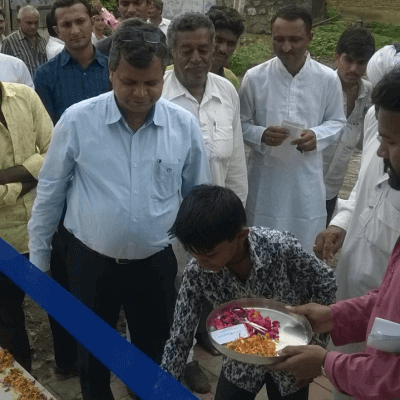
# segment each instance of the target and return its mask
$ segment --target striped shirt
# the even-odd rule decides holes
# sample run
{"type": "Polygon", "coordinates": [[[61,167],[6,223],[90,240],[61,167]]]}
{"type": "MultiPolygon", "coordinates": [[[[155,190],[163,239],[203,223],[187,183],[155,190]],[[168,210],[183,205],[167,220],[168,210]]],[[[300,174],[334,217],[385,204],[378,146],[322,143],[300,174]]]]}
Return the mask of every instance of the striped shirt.
{"type": "Polygon", "coordinates": [[[37,40],[36,49],[22,31],[20,28],[19,30],[11,34],[4,39],[2,43],[1,52],[18,58],[22,60],[26,64],[32,77],[35,71],[39,66],[47,61],[46,50],[46,39],[38,33],[36,34],[37,40]]]}

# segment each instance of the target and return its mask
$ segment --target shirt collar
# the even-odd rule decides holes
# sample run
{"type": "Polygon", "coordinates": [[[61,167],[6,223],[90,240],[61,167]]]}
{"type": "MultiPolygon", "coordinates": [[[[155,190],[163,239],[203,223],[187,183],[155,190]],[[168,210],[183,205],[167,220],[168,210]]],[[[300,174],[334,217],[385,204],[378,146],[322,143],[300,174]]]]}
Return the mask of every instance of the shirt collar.
{"type": "MultiPolygon", "coordinates": [[[[368,89],[363,79],[360,79],[359,84],[359,91],[357,99],[363,98],[367,95],[368,91],[368,89]]],[[[340,80],[339,74],[338,76],[337,68],[335,71],[339,78],[340,80]]]]}
{"type": "Polygon", "coordinates": [[[12,85],[13,84],[6,84],[5,86],[3,82],[0,82],[1,89],[2,95],[2,102],[4,102],[4,99],[8,97],[12,97],[16,95],[16,93],[13,88],[12,85]]]}
{"type": "MultiPolygon", "coordinates": [[[[176,70],[172,70],[171,75],[171,83],[169,95],[169,99],[172,100],[180,96],[184,96],[189,97],[195,99],[190,93],[181,83],[176,76],[175,71],[176,70]]],[[[205,91],[203,97],[204,100],[208,100],[212,97],[215,97],[221,100],[216,85],[214,81],[210,76],[216,74],[208,73],[206,82],[205,91]]]]}
{"type": "Polygon", "coordinates": [[[304,70],[309,67],[311,60],[310,52],[306,51],[306,59],[304,64],[302,67],[295,76],[292,76],[279,58],[277,56],[276,58],[280,69],[284,71],[288,74],[293,78],[294,78],[301,74],[303,70],[304,70]]]}
{"type": "MultiPolygon", "coordinates": [[[[108,105],[106,111],[105,121],[105,125],[109,125],[117,122],[124,119],[121,113],[117,104],[114,91],[111,91],[109,96],[108,105]]],[[[144,126],[149,126],[153,121],[155,125],[162,125],[162,120],[159,111],[158,101],[152,108],[148,117],[144,125],[144,126]]]]}
{"type": "MultiPolygon", "coordinates": [[[[108,68],[108,62],[107,58],[98,51],[96,47],[92,46],[94,47],[94,58],[93,62],[95,60],[102,66],[106,68],[108,68]]],[[[72,57],[65,48],[59,53],[60,61],[61,66],[65,66],[68,63],[73,61],[72,57]]]]}
{"type": "MultiPolygon", "coordinates": [[[[19,28],[19,30],[17,32],[18,38],[19,40],[23,40],[25,38],[29,40],[24,33],[23,33],[21,28],[19,28]]],[[[35,35],[36,37],[42,39],[40,38],[44,38],[37,32],[35,35]]]]}
{"type": "Polygon", "coordinates": [[[49,38],[49,42],[51,42],[58,43],[63,45],[65,44],[61,39],[54,37],[50,36],[49,38]]]}
{"type": "Polygon", "coordinates": [[[3,33],[0,37],[0,42],[1,42],[5,39],[5,35],[3,33]]]}

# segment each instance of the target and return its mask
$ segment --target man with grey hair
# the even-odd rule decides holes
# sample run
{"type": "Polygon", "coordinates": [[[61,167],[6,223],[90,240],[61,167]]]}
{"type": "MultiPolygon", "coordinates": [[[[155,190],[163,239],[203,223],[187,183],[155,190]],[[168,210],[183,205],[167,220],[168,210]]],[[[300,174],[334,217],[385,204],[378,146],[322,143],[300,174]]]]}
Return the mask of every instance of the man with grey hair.
{"type": "Polygon", "coordinates": [[[163,1],[161,0],[151,0],[148,10],[149,20],[152,24],[156,26],[166,35],[167,35],[167,33],[168,27],[171,22],[172,21],[163,17],[162,18],[163,5],[163,1]]]}
{"type": "MultiPolygon", "coordinates": [[[[176,16],[169,26],[167,34],[167,42],[170,48],[175,67],[165,73],[164,80],[163,97],[191,112],[196,118],[201,128],[201,133],[207,148],[212,180],[212,184],[232,189],[245,205],[248,192],[247,173],[242,132],[240,120],[239,97],[233,85],[224,78],[209,72],[213,61],[214,43],[214,25],[208,17],[199,13],[189,12],[176,16]]],[[[210,388],[207,378],[190,354],[185,373],[185,381],[192,390],[202,393],[208,392],[210,388]]],[[[205,319],[213,308],[206,302],[203,306],[203,317],[200,323],[196,338],[199,344],[213,355],[219,354],[211,343],[205,328],[205,319]]]]}
{"type": "MultiPolygon", "coordinates": [[[[120,25],[114,37],[109,59],[109,73],[114,90],[76,104],[67,109],[55,127],[52,137],[52,144],[40,173],[36,199],[28,228],[30,235],[30,261],[44,271],[49,269],[50,241],[59,221],[66,198],[67,208],[64,223],[67,237],[66,264],[72,293],[115,329],[119,316],[119,310],[123,305],[129,328],[132,343],[154,361],[160,363],[172,320],[175,294],[174,282],[178,266],[167,233],[174,221],[182,198],[194,185],[210,182],[210,171],[196,120],[191,114],[161,98],[164,72],[169,58],[165,37],[159,29],[136,18],[127,20],[120,25]],[[149,336],[148,329],[154,322],[157,317],[157,329],[149,336]]],[[[110,371],[84,349],[80,349],[80,381],[84,400],[114,400],[110,387],[110,371]]]]}
{"type": "Polygon", "coordinates": [[[27,66],[31,76],[39,66],[47,61],[46,50],[46,39],[38,33],[39,19],[39,11],[34,7],[29,5],[20,8],[19,10],[17,19],[20,29],[5,38],[2,43],[1,52],[21,59],[27,66]]]}

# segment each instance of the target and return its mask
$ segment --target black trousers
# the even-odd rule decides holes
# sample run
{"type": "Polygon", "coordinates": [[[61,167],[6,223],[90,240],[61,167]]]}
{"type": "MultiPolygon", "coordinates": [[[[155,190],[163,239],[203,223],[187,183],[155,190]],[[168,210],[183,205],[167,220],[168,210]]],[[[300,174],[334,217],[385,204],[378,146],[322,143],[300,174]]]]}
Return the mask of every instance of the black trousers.
{"type": "MultiPolygon", "coordinates": [[[[55,321],[52,317],[48,316],[53,338],[55,361],[58,366],[64,368],[70,368],[77,362],[78,354],[77,342],[64,328],[55,321]]],[[[66,255],[66,251],[68,243],[68,233],[63,224],[64,219],[62,216],[57,232],[53,235],[52,244],[52,248],[50,262],[51,277],[65,289],[70,291],[67,273],[65,263],[66,255]]]]}
{"type": "MultiPolygon", "coordinates": [[[[257,394],[252,393],[238,387],[226,379],[223,371],[222,371],[219,379],[214,400],[254,400],[257,394]]],[[[307,400],[309,392],[309,385],[302,388],[296,392],[290,395],[283,397],[280,393],[278,387],[274,381],[270,374],[267,374],[265,383],[269,400],[307,400]]]]}
{"type": "MultiPolygon", "coordinates": [[[[0,347],[9,351],[14,357],[17,362],[27,371],[31,373],[31,358],[29,341],[25,326],[25,317],[22,305],[26,294],[6,276],[0,272],[0,347]]],[[[23,255],[29,260],[29,253],[23,255]]]]}
{"type": "Polygon", "coordinates": [[[331,220],[333,216],[334,211],[336,206],[338,195],[335,196],[335,197],[329,200],[326,200],[327,219],[326,227],[328,227],[331,220]]]}
{"type": "MultiPolygon", "coordinates": [[[[147,259],[136,260],[128,264],[118,264],[113,260],[89,249],[69,232],[69,236],[66,260],[66,265],[71,293],[79,299],[95,312],[111,326],[115,328],[118,321],[120,308],[123,306],[129,329],[132,343],[157,363],[161,362],[165,343],[169,337],[169,331],[173,319],[175,292],[174,282],[177,272],[177,262],[171,245],[147,259]],[[155,322],[158,329],[153,329],[155,322]]],[[[82,347],[78,345],[81,386],[84,400],[114,400],[110,387],[110,372],[94,357],[82,347]]]]}

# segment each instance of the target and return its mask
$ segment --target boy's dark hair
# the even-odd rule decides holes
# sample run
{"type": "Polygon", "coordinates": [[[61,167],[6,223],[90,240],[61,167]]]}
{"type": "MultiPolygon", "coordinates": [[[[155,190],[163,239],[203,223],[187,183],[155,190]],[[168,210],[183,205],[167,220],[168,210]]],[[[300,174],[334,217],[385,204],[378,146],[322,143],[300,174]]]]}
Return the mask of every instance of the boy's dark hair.
{"type": "Polygon", "coordinates": [[[91,7],[89,3],[85,0],[56,0],[53,4],[51,8],[51,15],[54,20],[56,23],[55,25],[57,25],[57,21],[55,14],[57,9],[59,8],[70,7],[74,5],[75,4],[83,4],[85,7],[90,18],[91,16],[91,7]]]}
{"type": "Polygon", "coordinates": [[[278,10],[274,16],[271,21],[271,31],[273,25],[277,18],[280,18],[292,21],[298,19],[302,19],[305,24],[307,33],[310,33],[312,29],[312,18],[309,12],[305,8],[298,6],[294,5],[290,5],[282,8],[278,10]]]}
{"type": "Polygon", "coordinates": [[[58,36],[56,32],[54,31],[53,27],[56,26],[56,21],[53,19],[52,14],[50,11],[46,16],[46,24],[49,35],[53,37],[58,38],[58,36]]]}
{"type": "Polygon", "coordinates": [[[236,194],[230,189],[213,185],[200,185],[195,187],[184,197],[175,221],[172,227],[168,232],[171,238],[177,237],[184,247],[186,251],[197,254],[203,254],[211,252],[217,245],[226,240],[232,241],[235,237],[246,225],[246,215],[242,202],[236,194]]]}
{"type": "Polygon", "coordinates": [[[142,69],[147,68],[154,62],[155,57],[160,58],[164,72],[169,61],[169,53],[167,49],[165,34],[157,27],[143,21],[139,18],[131,18],[122,22],[114,35],[109,55],[109,66],[112,71],[116,71],[122,56],[131,65],[136,68],[142,69]]]}
{"type": "Polygon", "coordinates": [[[152,0],[155,7],[159,10],[160,10],[161,15],[163,11],[163,1],[161,0],[152,0]]]}
{"type": "Polygon", "coordinates": [[[244,19],[239,12],[232,8],[224,6],[212,6],[206,14],[210,18],[214,25],[216,31],[219,30],[229,30],[233,32],[238,39],[242,35],[245,29],[244,19]]]}
{"type": "Polygon", "coordinates": [[[400,67],[397,67],[384,76],[378,83],[373,90],[371,96],[371,100],[374,105],[375,103],[376,112],[381,108],[390,112],[396,113],[400,113],[400,67]]]}
{"type": "Polygon", "coordinates": [[[375,52],[375,41],[371,31],[365,28],[350,28],[352,27],[346,29],[342,34],[339,39],[336,48],[336,53],[340,55],[344,53],[351,58],[357,60],[363,60],[368,61],[372,57],[375,52]]]}

